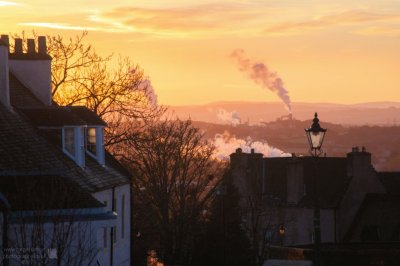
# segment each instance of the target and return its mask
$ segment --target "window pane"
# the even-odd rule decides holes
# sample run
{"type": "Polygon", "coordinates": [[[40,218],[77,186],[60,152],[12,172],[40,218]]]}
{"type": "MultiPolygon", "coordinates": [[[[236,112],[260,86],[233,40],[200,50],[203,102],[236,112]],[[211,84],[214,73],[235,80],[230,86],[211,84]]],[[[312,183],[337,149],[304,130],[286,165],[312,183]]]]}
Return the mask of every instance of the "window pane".
{"type": "Polygon", "coordinates": [[[87,150],[93,154],[96,155],[96,128],[87,128],[86,145],[87,150]]]}
{"type": "Polygon", "coordinates": [[[73,156],[75,155],[75,139],[74,128],[64,128],[64,146],[65,150],[73,156]]]}

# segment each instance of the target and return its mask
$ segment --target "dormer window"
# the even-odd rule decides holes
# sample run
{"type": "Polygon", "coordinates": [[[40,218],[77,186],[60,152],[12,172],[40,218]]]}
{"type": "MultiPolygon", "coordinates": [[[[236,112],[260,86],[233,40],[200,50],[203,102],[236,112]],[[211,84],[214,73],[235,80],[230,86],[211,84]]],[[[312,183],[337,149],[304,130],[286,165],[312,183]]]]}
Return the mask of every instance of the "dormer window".
{"type": "Polygon", "coordinates": [[[83,167],[85,164],[83,149],[83,127],[79,126],[66,126],[62,128],[62,145],[64,153],[67,155],[76,162],[79,166],[83,167]]]}
{"type": "Polygon", "coordinates": [[[87,126],[86,131],[85,140],[86,150],[88,154],[89,155],[97,160],[100,164],[104,165],[105,163],[104,141],[103,138],[103,126],[87,126]]]}

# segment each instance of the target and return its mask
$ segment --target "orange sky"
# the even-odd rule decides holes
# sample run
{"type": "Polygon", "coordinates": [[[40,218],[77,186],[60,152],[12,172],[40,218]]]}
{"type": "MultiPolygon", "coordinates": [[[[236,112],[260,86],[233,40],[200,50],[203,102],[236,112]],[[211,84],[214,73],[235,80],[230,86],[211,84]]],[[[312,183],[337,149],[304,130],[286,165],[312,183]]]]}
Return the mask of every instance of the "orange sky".
{"type": "Polygon", "coordinates": [[[251,61],[263,63],[282,79],[292,101],[350,103],[373,101],[400,101],[400,1],[396,0],[282,0],[218,0],[188,1],[168,0],[115,0],[71,0],[62,2],[37,0],[0,1],[1,33],[19,32],[34,29],[40,34],[59,34],[67,36],[75,35],[86,29],[89,33],[88,39],[102,55],[112,53],[130,57],[142,67],[151,80],[161,104],[199,104],[217,101],[275,101],[280,100],[276,93],[257,84],[246,73],[239,71],[237,63],[229,55],[236,49],[243,49],[251,61]]]}

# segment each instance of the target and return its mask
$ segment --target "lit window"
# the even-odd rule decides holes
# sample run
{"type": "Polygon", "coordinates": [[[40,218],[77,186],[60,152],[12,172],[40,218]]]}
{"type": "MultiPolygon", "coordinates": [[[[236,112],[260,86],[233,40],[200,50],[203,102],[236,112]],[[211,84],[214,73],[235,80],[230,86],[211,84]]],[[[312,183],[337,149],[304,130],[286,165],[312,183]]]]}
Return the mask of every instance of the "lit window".
{"type": "Polygon", "coordinates": [[[74,128],[70,127],[72,128],[66,127],[68,128],[64,128],[64,147],[65,149],[70,155],[75,156],[75,132],[74,128]]]}
{"type": "Polygon", "coordinates": [[[97,151],[96,146],[96,128],[87,128],[86,145],[86,149],[94,155],[98,154],[95,152],[97,151]]]}

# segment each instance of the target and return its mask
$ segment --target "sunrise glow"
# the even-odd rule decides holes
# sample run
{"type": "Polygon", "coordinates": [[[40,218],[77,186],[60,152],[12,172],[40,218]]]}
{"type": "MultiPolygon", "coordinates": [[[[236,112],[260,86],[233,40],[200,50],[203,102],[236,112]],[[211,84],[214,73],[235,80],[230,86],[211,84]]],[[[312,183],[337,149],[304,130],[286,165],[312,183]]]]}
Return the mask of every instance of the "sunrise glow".
{"type": "Polygon", "coordinates": [[[276,92],[263,88],[238,69],[238,64],[229,56],[237,49],[242,49],[251,61],[263,64],[280,77],[292,102],[320,102],[351,103],[377,101],[400,101],[398,70],[400,66],[400,2],[393,0],[374,0],[370,1],[354,0],[325,1],[321,0],[277,1],[257,1],[246,0],[224,1],[220,0],[196,1],[163,0],[157,1],[93,1],[81,1],[73,0],[62,3],[40,0],[0,1],[1,34],[18,33],[24,30],[28,36],[33,29],[40,34],[59,34],[68,37],[78,34],[85,30],[90,31],[87,39],[101,55],[111,54],[128,56],[141,66],[151,81],[161,104],[185,105],[190,104],[200,104],[217,101],[280,101],[276,92]]]}

